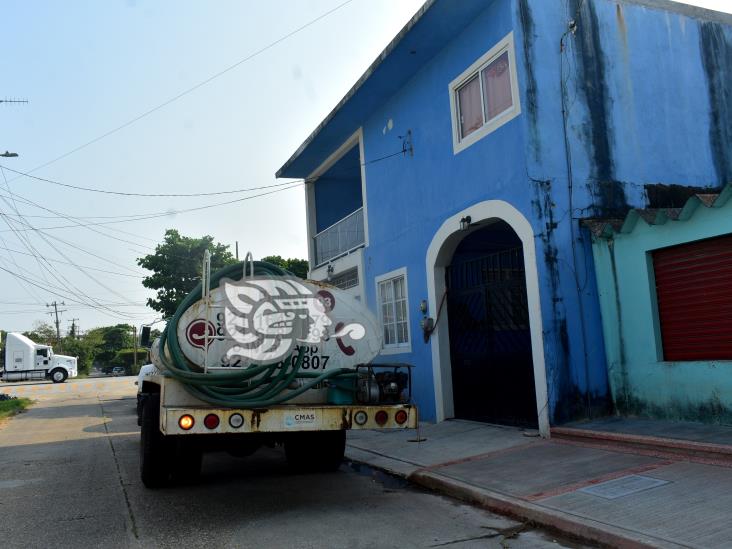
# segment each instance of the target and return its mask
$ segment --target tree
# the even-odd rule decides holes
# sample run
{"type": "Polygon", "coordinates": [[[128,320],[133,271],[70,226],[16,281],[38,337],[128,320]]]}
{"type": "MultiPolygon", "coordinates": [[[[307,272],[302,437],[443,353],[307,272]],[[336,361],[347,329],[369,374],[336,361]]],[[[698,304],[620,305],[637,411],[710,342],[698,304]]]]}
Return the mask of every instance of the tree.
{"type": "Polygon", "coordinates": [[[87,333],[87,337],[92,336],[93,340],[98,342],[97,350],[93,357],[101,364],[103,368],[108,366],[119,350],[133,346],[133,326],[126,324],[116,324],[118,325],[96,328],[91,330],[87,333]]]}
{"type": "Polygon", "coordinates": [[[289,271],[296,276],[303,279],[307,278],[309,268],[307,260],[294,258],[285,259],[278,255],[273,255],[262,258],[262,260],[273,264],[283,268],[289,271]]]}
{"type": "Polygon", "coordinates": [[[50,324],[40,321],[36,321],[33,326],[32,330],[27,332],[23,332],[23,334],[37,344],[46,345],[53,345],[56,341],[56,329],[50,324]]]}
{"type": "Polygon", "coordinates": [[[63,341],[64,353],[71,356],[76,356],[78,359],[78,370],[80,374],[88,374],[97,355],[102,351],[103,341],[100,330],[92,330],[85,335],[80,337],[67,336],[63,341]]]}
{"type": "Polygon", "coordinates": [[[5,360],[5,350],[7,334],[8,332],[4,330],[0,330],[0,370],[4,370],[5,360]]]}
{"type": "Polygon", "coordinates": [[[207,235],[200,238],[182,236],[177,230],[169,229],[165,232],[164,242],[155,247],[155,252],[137,259],[137,264],[153,273],[142,280],[143,286],[157,291],[156,299],[149,298],[146,305],[162,313],[164,317],[171,317],[175,312],[179,304],[201,279],[202,260],[204,252],[207,248],[211,254],[211,268],[212,272],[237,262],[229,250],[229,246],[214,242],[213,237],[207,235]]]}

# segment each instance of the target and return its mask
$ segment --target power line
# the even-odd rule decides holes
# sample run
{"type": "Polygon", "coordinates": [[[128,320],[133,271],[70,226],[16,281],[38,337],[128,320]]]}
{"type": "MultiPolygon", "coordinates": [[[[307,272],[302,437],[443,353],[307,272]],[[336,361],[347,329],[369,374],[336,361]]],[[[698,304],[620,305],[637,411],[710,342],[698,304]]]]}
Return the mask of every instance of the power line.
{"type": "MultiPolygon", "coordinates": [[[[20,231],[33,231],[40,235],[48,244],[47,237],[52,238],[78,250],[123,268],[128,271],[135,272],[127,267],[106,259],[60,238],[46,233],[46,229],[67,228],[87,228],[103,236],[147,249],[154,249],[151,247],[115,237],[90,227],[107,224],[114,222],[103,222],[83,224],[78,222],[75,218],[45,207],[27,198],[12,192],[6,180],[6,184],[10,199],[15,203],[16,198],[27,204],[29,204],[46,211],[57,214],[64,218],[74,222],[74,225],[38,228],[29,223],[15,207],[16,213],[20,220],[15,222],[25,225],[26,229],[14,228],[6,218],[6,223],[21,241],[20,231]]],[[[289,186],[264,193],[229,201],[180,210],[174,213],[181,213],[206,209],[240,202],[281,191],[297,187],[309,182],[316,181],[317,178],[289,181],[285,185],[289,186]]],[[[412,151],[411,141],[405,139],[401,150],[363,163],[359,163],[359,167],[386,160],[412,151]]],[[[76,264],[61,252],[57,250],[67,261],[71,265],[103,287],[116,295],[122,296],[85,272],[83,267],[76,264]]],[[[141,220],[170,215],[171,211],[143,216],[132,219],[126,219],[122,221],[117,221],[113,223],[141,220]]],[[[99,302],[77,289],[80,294],[102,306],[99,302]]],[[[37,250],[29,248],[30,253],[39,260],[37,250]]],[[[7,214],[0,213],[5,218],[7,214]]],[[[0,171],[4,171],[0,165],[0,171]]],[[[49,260],[42,256],[45,261],[49,260]]],[[[74,287],[70,282],[69,286],[74,287]]],[[[140,235],[132,235],[138,237],[140,235]]]]}
{"type": "MultiPolygon", "coordinates": [[[[76,226],[84,226],[82,223],[78,222],[78,218],[73,217],[41,205],[27,198],[12,192],[8,187],[8,192],[14,204],[16,198],[22,202],[33,206],[39,209],[56,214],[56,218],[60,218],[75,222],[76,226]]],[[[108,229],[117,232],[153,242],[157,242],[153,239],[111,227],[108,229]]],[[[143,247],[145,246],[109,235],[98,230],[89,229],[94,232],[112,239],[131,244],[143,247]]],[[[26,226],[33,228],[29,229],[24,229],[24,231],[31,230],[38,230],[27,221],[26,217],[19,213],[16,206],[16,215],[25,222],[26,226]]],[[[4,197],[0,192],[0,198],[4,197]]]]}
{"type": "MultiPolygon", "coordinates": [[[[126,266],[113,261],[65,240],[59,237],[44,232],[32,226],[22,215],[18,213],[19,218],[23,221],[14,221],[25,225],[28,229],[16,229],[19,231],[24,231],[33,230],[40,234],[44,235],[55,240],[63,243],[72,248],[79,250],[86,254],[121,268],[137,274],[144,275],[141,271],[137,271],[126,266]]],[[[9,191],[11,196],[18,198],[26,203],[47,211],[58,213],[34,202],[26,198],[9,191]]],[[[5,219],[8,223],[7,214],[0,214],[5,219]]],[[[20,235],[15,235],[22,241],[20,235]]],[[[1,193],[0,198],[5,199],[1,193]]],[[[99,233],[106,236],[104,233],[99,233]]]]}
{"type": "MultiPolygon", "coordinates": [[[[299,182],[288,182],[289,187],[284,187],[270,191],[238,199],[195,207],[177,210],[172,210],[126,219],[89,223],[83,224],[42,227],[37,228],[33,227],[25,230],[31,230],[40,231],[54,229],[85,227],[114,224],[152,219],[207,209],[239,203],[253,199],[298,187],[304,185],[304,180],[299,182]]],[[[8,232],[6,230],[0,232],[8,232]]]]}
{"type": "MultiPolygon", "coordinates": [[[[61,273],[50,268],[50,263],[44,255],[38,253],[29,240],[26,243],[16,232],[16,235],[29,251],[37,260],[41,269],[46,271],[63,286],[65,291],[70,291],[84,303],[84,299],[95,303],[99,308],[106,309],[120,317],[124,317],[127,314],[102,305],[99,301],[92,297],[76,286],[61,273]],[[48,268],[44,263],[48,263],[48,268]]],[[[107,286],[78,266],[60,250],[56,249],[56,252],[68,261],[82,273],[107,291],[119,296],[123,299],[126,297],[107,286]]],[[[40,231],[37,233],[49,246],[50,244],[44,232],[40,231]]],[[[9,227],[13,230],[15,229],[5,216],[1,209],[0,214],[5,220],[9,227]]],[[[28,278],[15,274],[17,278],[28,281],[28,278]]],[[[48,288],[31,282],[30,283],[48,291],[48,288]]],[[[27,226],[33,227],[25,221],[21,221],[27,226]]],[[[46,280],[47,285],[51,283],[46,280]]]]}
{"type": "MultiPolygon", "coordinates": [[[[318,180],[318,177],[292,180],[286,183],[257,187],[263,189],[277,187],[274,190],[228,201],[220,202],[184,209],[153,212],[146,214],[134,214],[123,216],[110,216],[114,220],[71,225],[65,225],[34,228],[28,230],[43,230],[107,225],[152,219],[197,211],[234,204],[298,187],[318,180]]],[[[404,144],[402,150],[358,164],[359,167],[376,163],[396,157],[406,155],[410,150],[404,144]]],[[[60,213],[40,205],[21,195],[8,191],[13,196],[41,209],[54,213],[60,213]]],[[[71,220],[80,218],[68,215],[60,214],[60,217],[71,220]]],[[[94,218],[106,219],[106,216],[98,216],[94,218]]],[[[1,165],[0,169],[8,169],[1,165]]],[[[36,177],[24,174],[34,178],[36,177]]],[[[131,242],[122,240],[127,243],[131,242]]]]}
{"type": "MultiPolygon", "coordinates": [[[[16,174],[23,177],[27,177],[35,180],[63,187],[84,191],[121,196],[138,197],[197,197],[233,194],[282,187],[298,182],[308,183],[309,179],[301,179],[285,182],[246,188],[219,191],[195,193],[140,193],[115,191],[69,184],[54,180],[33,175],[31,173],[13,169],[1,164],[0,168],[16,174]]],[[[360,163],[360,167],[400,155],[405,154],[407,151],[404,147],[402,150],[364,163],[360,163]]],[[[313,181],[318,178],[312,178],[313,181]]]]}
{"type": "Polygon", "coordinates": [[[129,315],[125,313],[121,313],[107,308],[102,305],[98,306],[83,302],[77,298],[69,296],[48,288],[29,279],[23,275],[12,271],[0,265],[0,271],[3,271],[13,276],[21,279],[32,285],[53,295],[80,304],[89,306],[89,307],[114,318],[130,319],[129,315]]]}
{"type": "MultiPolygon", "coordinates": [[[[122,273],[117,272],[84,265],[81,265],[83,268],[104,273],[120,276],[134,278],[145,278],[145,275],[138,275],[122,273]]],[[[28,253],[6,247],[0,246],[0,250],[5,250],[12,253],[28,256],[34,257],[33,254],[28,253]]],[[[73,265],[72,263],[56,259],[47,258],[47,260],[56,263],[68,265],[73,265]]],[[[16,262],[16,267],[20,268],[20,267],[16,262]]]]}
{"type": "MultiPolygon", "coordinates": [[[[22,282],[18,281],[19,284],[26,290],[29,295],[33,295],[37,300],[39,297],[35,291],[30,286],[26,287],[22,282]]],[[[4,170],[0,168],[0,172],[2,173],[4,184],[9,193],[12,192],[4,170]]],[[[13,208],[17,215],[20,215],[17,205],[11,194],[11,199],[13,206],[13,208]]],[[[36,257],[36,260],[43,278],[47,281],[47,279],[38,259],[36,257]]],[[[23,240],[19,234],[16,234],[16,236],[28,250],[28,245],[23,240]]],[[[11,252],[10,256],[13,263],[16,267],[20,268],[12,253],[11,252]]],[[[9,227],[12,228],[10,223],[6,220],[4,220],[9,227]]],[[[5,246],[6,244],[4,238],[0,238],[5,246]]]]}
{"type": "Polygon", "coordinates": [[[114,195],[136,197],[197,197],[234,194],[271,188],[280,187],[290,184],[291,182],[280,183],[262,186],[221,191],[194,193],[139,193],[116,191],[73,185],[53,180],[32,175],[32,174],[13,169],[3,165],[1,168],[19,175],[47,183],[77,190],[114,195]]]}
{"type": "Polygon", "coordinates": [[[30,172],[34,172],[71,155],[93,144],[130,126],[144,118],[167,106],[229,72],[241,65],[265,52],[294,35],[309,27],[352,2],[354,0],[347,0],[333,8],[254,52],[189,88],[120,125],[77,147],[65,153],[30,170],[30,172]]]}

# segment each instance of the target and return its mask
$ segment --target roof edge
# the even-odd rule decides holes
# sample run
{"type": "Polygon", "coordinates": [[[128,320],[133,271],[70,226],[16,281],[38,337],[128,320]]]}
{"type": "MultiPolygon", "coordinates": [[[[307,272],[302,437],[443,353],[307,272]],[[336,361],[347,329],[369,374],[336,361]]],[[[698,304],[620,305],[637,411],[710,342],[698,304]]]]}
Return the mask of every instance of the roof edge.
{"type": "Polygon", "coordinates": [[[636,5],[658,10],[680,14],[696,19],[700,19],[732,25],[732,14],[698,6],[688,4],[680,1],[678,2],[670,0],[615,0],[623,5],[636,5]]]}
{"type": "Polygon", "coordinates": [[[283,174],[315,139],[325,126],[327,126],[344,105],[352,98],[373,73],[391,53],[395,50],[397,46],[415,25],[421,20],[424,15],[434,4],[438,0],[426,0],[426,1],[392,40],[371,64],[357,81],[346,94],[305,140],[285,163],[279,168],[275,175],[276,178],[282,178],[283,174]]]}
{"type": "Polygon", "coordinates": [[[732,182],[722,188],[719,193],[695,194],[689,197],[682,208],[632,208],[623,219],[613,218],[600,219],[596,218],[585,218],[580,221],[581,225],[589,230],[595,238],[609,239],[618,234],[631,234],[642,220],[647,226],[663,225],[668,222],[685,221],[692,219],[697,211],[705,209],[719,209],[732,199],[732,182]]]}

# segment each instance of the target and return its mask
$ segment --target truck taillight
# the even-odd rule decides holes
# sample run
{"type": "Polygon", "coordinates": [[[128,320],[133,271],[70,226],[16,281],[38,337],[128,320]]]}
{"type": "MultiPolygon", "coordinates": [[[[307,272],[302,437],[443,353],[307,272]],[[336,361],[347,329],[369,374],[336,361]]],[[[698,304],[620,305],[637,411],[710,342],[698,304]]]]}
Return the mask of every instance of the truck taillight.
{"type": "Polygon", "coordinates": [[[210,429],[214,429],[218,426],[220,421],[219,418],[216,414],[209,414],[205,416],[204,420],[204,424],[206,428],[210,429]]]}
{"type": "Polygon", "coordinates": [[[388,414],[387,412],[383,410],[378,410],[380,411],[377,411],[374,418],[377,424],[381,426],[385,425],[388,419],[388,414]]]}
{"type": "Polygon", "coordinates": [[[404,424],[407,421],[408,417],[408,413],[404,410],[398,410],[395,414],[395,421],[400,425],[404,424]]]}
{"type": "Polygon", "coordinates": [[[194,417],[188,414],[185,414],[179,418],[178,424],[181,429],[186,430],[190,430],[194,426],[195,422],[194,417]]]}

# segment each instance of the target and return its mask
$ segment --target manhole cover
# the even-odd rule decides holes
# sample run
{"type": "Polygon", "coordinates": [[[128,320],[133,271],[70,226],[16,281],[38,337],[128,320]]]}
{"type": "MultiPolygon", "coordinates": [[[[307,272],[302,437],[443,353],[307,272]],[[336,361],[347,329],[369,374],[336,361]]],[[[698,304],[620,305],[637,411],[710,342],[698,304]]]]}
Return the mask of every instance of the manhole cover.
{"type": "Polygon", "coordinates": [[[629,475],[588,487],[582,488],[579,491],[610,500],[658,487],[669,483],[669,481],[638,475],[629,475]]]}

